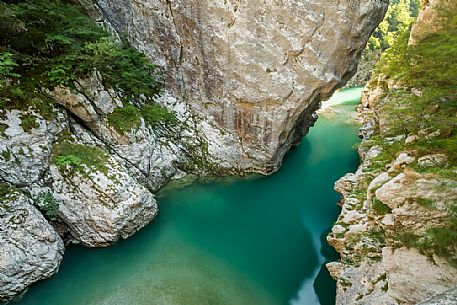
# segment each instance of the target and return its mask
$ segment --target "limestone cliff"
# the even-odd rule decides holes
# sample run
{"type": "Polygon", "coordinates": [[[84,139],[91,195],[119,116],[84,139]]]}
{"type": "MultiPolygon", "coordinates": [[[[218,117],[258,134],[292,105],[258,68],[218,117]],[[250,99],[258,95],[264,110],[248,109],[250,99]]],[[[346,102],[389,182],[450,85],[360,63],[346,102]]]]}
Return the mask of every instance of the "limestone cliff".
{"type": "Polygon", "coordinates": [[[319,102],[348,80],[354,72],[361,52],[371,32],[384,15],[387,5],[384,0],[294,1],[142,1],[97,1],[98,7],[89,1],[82,1],[91,16],[104,25],[113,34],[114,40],[83,15],[71,20],[82,11],[65,1],[32,1],[28,4],[0,2],[1,28],[6,34],[0,38],[2,70],[0,80],[0,215],[0,245],[7,250],[0,258],[0,300],[8,300],[31,284],[56,272],[62,258],[63,243],[56,231],[66,240],[92,247],[108,246],[135,233],[154,218],[158,211],[154,193],[171,179],[188,174],[271,172],[277,169],[286,151],[305,134],[314,121],[319,102]],[[152,73],[155,68],[121,41],[125,37],[164,70],[166,89],[159,90],[155,85],[160,77],[152,73]],[[26,18],[32,9],[37,18],[26,18]],[[59,27],[78,26],[59,32],[59,27]],[[144,76],[154,84],[148,83],[137,75],[144,76]],[[119,72],[119,66],[129,70],[119,72]]]}
{"type": "Polygon", "coordinates": [[[220,144],[227,154],[223,155],[210,148],[210,155],[228,168],[266,173],[276,170],[284,155],[293,143],[298,142],[315,120],[313,114],[322,99],[329,97],[335,89],[345,84],[355,72],[358,60],[370,34],[381,20],[387,8],[387,1],[380,0],[334,1],[309,0],[305,1],[223,1],[201,0],[159,1],[150,0],[132,1],[128,0],[114,1],[96,0],[104,16],[118,33],[126,36],[132,44],[165,69],[168,88],[178,99],[182,99],[194,113],[215,128],[220,129],[225,136],[220,144]]]}
{"type": "Polygon", "coordinates": [[[457,240],[455,233],[457,196],[456,121],[457,115],[455,88],[457,77],[455,53],[449,52],[430,53],[438,48],[445,50],[455,50],[457,25],[455,21],[456,5],[455,1],[435,1],[429,6],[424,4],[409,39],[405,37],[394,47],[385,53],[378,64],[377,71],[363,92],[362,103],[359,108],[362,127],[359,134],[363,139],[358,151],[362,162],[356,173],[347,175],[336,182],[335,188],[342,196],[342,211],[327,240],[341,254],[341,262],[327,264],[328,268],[337,282],[337,304],[415,304],[439,293],[444,294],[420,304],[441,304],[447,295],[455,299],[455,292],[442,293],[457,284],[456,254],[457,240]]]}

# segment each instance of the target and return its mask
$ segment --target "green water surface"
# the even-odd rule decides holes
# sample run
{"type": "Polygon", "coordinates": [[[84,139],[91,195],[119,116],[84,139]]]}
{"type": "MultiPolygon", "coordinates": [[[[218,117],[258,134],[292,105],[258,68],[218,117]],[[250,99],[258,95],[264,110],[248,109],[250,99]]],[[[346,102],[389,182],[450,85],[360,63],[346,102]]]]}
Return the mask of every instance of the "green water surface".
{"type": "Polygon", "coordinates": [[[287,305],[334,304],[335,284],[323,266],[325,262],[337,258],[325,241],[325,237],[339,213],[337,203],[339,196],[333,190],[333,184],[341,176],[356,169],[358,160],[356,152],[352,147],[358,140],[356,126],[349,124],[346,114],[352,111],[360,96],[360,89],[348,89],[335,95],[332,106],[346,110],[329,118],[321,118],[297,149],[293,149],[285,158],[282,168],[273,176],[242,179],[226,179],[208,183],[197,183],[181,188],[168,187],[158,195],[160,210],[159,217],[131,238],[107,249],[88,249],[78,246],[68,246],[60,272],[52,278],[34,285],[16,304],[27,305],[287,305]]]}

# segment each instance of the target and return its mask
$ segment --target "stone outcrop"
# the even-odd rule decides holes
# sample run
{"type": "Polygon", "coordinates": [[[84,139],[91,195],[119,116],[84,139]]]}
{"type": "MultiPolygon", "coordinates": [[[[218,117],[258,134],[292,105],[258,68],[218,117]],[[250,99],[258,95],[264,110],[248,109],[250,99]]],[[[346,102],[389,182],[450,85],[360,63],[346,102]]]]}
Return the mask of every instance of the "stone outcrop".
{"type": "MultiPolygon", "coordinates": [[[[72,90],[62,87],[54,89],[51,94],[59,105],[66,109],[77,118],[81,125],[88,129],[100,142],[108,145],[116,156],[126,162],[130,170],[134,173],[136,178],[144,182],[152,190],[157,190],[165,184],[177,171],[177,164],[186,154],[180,149],[166,136],[162,136],[148,127],[142,119],[138,126],[129,131],[121,133],[109,124],[107,117],[118,108],[125,107],[119,96],[113,89],[104,87],[101,74],[94,70],[90,77],[78,80],[75,84],[76,89],[72,90]]],[[[169,102],[172,98],[164,94],[158,101],[167,101],[170,109],[178,110],[175,104],[169,102]]],[[[185,120],[184,116],[180,116],[181,120],[185,120]]]]}
{"type": "Polygon", "coordinates": [[[421,302],[416,305],[452,305],[457,303],[457,287],[453,287],[455,288],[450,289],[431,298],[422,302],[421,302]]]}
{"type": "Polygon", "coordinates": [[[414,232],[419,235],[425,233],[428,229],[443,226],[448,216],[446,209],[457,201],[457,181],[440,179],[406,170],[405,167],[416,160],[403,153],[390,165],[386,171],[376,175],[371,175],[370,169],[381,152],[379,147],[374,147],[369,151],[361,154],[363,162],[356,173],[347,175],[336,182],[335,189],[342,194],[342,211],[327,240],[341,254],[341,262],[326,265],[337,282],[337,297],[336,304],[414,304],[443,291],[457,284],[457,271],[444,259],[435,255],[428,257],[416,249],[403,247],[401,241],[396,238],[403,232],[414,232]],[[417,198],[429,202],[433,202],[434,209],[416,203],[417,198]],[[385,210],[379,210],[374,204],[381,204],[386,206],[385,210]]]}
{"type": "Polygon", "coordinates": [[[27,186],[40,180],[49,165],[49,161],[51,153],[51,147],[57,136],[66,126],[66,120],[62,113],[58,113],[51,119],[45,119],[38,113],[30,108],[26,110],[8,110],[0,111],[0,123],[4,128],[0,135],[0,178],[10,183],[21,186],[27,186]]]}
{"type": "MultiPolygon", "coordinates": [[[[447,132],[456,128],[452,123],[439,124],[452,114],[453,108],[442,110],[439,104],[454,93],[440,83],[411,85],[414,81],[397,78],[395,67],[389,67],[394,71],[387,75],[378,73],[370,81],[364,90],[359,108],[361,128],[359,135],[363,139],[358,151],[362,162],[356,172],[348,174],[335,183],[335,190],[343,196],[341,200],[342,212],[326,240],[341,254],[341,261],[327,264],[328,269],[337,282],[337,293],[336,304],[418,304],[455,304],[455,289],[449,290],[457,284],[455,227],[457,195],[456,165],[452,149],[439,148],[438,142],[454,141],[447,132]],[[429,100],[423,95],[427,90],[444,92],[429,100]]],[[[455,1],[424,1],[419,17],[412,29],[410,43],[413,51],[423,38],[432,33],[443,34],[438,31],[448,27],[446,12],[455,15],[455,1]]],[[[425,69],[429,67],[416,65],[420,68],[425,69]]]]}
{"type": "Polygon", "coordinates": [[[162,1],[98,0],[98,7],[91,5],[89,0],[81,0],[92,17],[105,24],[117,40],[124,36],[155,63],[163,66],[167,88],[154,101],[172,112],[176,121],[171,125],[152,126],[141,112],[145,106],[141,96],[134,100],[125,101],[117,91],[105,85],[102,75],[95,70],[85,78],[76,79],[71,87],[57,87],[50,91],[43,90],[43,97],[55,100],[34,101],[27,110],[8,103],[0,112],[0,185],[6,184],[14,188],[17,195],[14,200],[0,202],[0,235],[0,300],[8,300],[37,280],[51,276],[57,270],[63,254],[63,242],[49,223],[70,234],[72,241],[91,247],[107,246],[129,236],[151,221],[159,211],[153,194],[174,177],[192,174],[261,172],[269,173],[277,169],[286,151],[305,134],[316,118],[314,113],[320,102],[348,80],[355,71],[359,57],[371,32],[382,18],[387,8],[386,0],[290,1],[253,1],[247,2],[194,0],[162,1]],[[127,130],[119,130],[110,118],[117,111],[133,106],[139,122],[127,130]]]}
{"type": "MultiPolygon", "coordinates": [[[[125,239],[137,231],[154,218],[158,211],[157,205],[153,194],[147,189],[136,181],[129,173],[126,167],[112,156],[107,156],[102,169],[94,169],[84,165],[79,171],[52,164],[49,169],[55,198],[59,204],[58,217],[69,226],[72,236],[79,242],[86,246],[93,247],[109,246],[120,239],[125,239]]],[[[76,142],[95,147],[100,147],[101,143],[77,125],[75,133],[79,133],[79,137],[76,142]]]]}
{"type": "Polygon", "coordinates": [[[457,3],[453,0],[420,0],[421,10],[419,15],[417,19],[412,28],[410,37],[409,42],[411,44],[416,44],[416,43],[430,34],[439,31],[442,27],[443,22],[447,17],[442,15],[440,11],[446,10],[451,12],[457,10],[457,3]]]}
{"type": "Polygon", "coordinates": [[[130,42],[166,71],[166,85],[175,96],[187,103],[192,111],[215,129],[221,129],[226,136],[218,140],[229,153],[211,156],[229,167],[266,173],[276,169],[290,146],[301,139],[315,119],[313,113],[319,106],[320,100],[330,96],[335,89],[346,83],[355,72],[358,60],[370,34],[381,20],[387,8],[387,1],[378,0],[308,1],[226,1],[222,2],[201,0],[158,1],[150,0],[132,1],[128,0],[114,1],[96,0],[104,17],[117,32],[126,35],[130,42]]]}
{"type": "Polygon", "coordinates": [[[25,289],[31,284],[39,280],[47,278],[57,272],[64,253],[64,244],[60,237],[53,228],[35,207],[32,205],[31,200],[16,190],[12,189],[6,192],[2,192],[0,203],[0,301],[5,301],[9,300],[25,289]]]}

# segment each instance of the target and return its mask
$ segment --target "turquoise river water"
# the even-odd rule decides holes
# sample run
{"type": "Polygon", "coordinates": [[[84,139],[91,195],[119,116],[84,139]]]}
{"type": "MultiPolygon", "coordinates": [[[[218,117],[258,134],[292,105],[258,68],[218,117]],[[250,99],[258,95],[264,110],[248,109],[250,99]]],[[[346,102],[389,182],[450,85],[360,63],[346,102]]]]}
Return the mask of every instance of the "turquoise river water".
{"type": "Polygon", "coordinates": [[[43,281],[31,287],[21,300],[13,304],[26,305],[287,305],[334,304],[335,285],[324,266],[327,261],[338,258],[324,240],[339,212],[337,204],[339,197],[333,190],[334,182],[341,176],[356,169],[358,161],[353,145],[358,142],[357,129],[348,118],[360,96],[360,89],[347,89],[335,94],[330,103],[338,112],[320,118],[299,146],[288,153],[280,170],[272,176],[264,177],[221,179],[211,182],[202,182],[183,187],[166,187],[158,196],[160,211],[158,218],[132,237],[107,249],[88,249],[78,246],[68,246],[60,272],[49,280],[43,281]]]}

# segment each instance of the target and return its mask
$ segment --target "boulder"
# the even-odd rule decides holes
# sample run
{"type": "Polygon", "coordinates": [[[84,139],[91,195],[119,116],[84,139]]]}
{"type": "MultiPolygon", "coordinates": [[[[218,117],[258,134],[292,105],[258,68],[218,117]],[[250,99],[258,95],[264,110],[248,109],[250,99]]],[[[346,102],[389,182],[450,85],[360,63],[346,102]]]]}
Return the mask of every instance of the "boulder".
{"type": "Polygon", "coordinates": [[[7,301],[13,298],[17,294],[21,292],[31,284],[42,279],[48,278],[57,272],[63,257],[64,249],[64,244],[60,237],[53,228],[41,214],[32,204],[31,200],[18,191],[13,191],[3,194],[0,201],[0,301],[7,301]]]}

